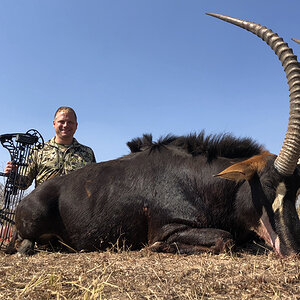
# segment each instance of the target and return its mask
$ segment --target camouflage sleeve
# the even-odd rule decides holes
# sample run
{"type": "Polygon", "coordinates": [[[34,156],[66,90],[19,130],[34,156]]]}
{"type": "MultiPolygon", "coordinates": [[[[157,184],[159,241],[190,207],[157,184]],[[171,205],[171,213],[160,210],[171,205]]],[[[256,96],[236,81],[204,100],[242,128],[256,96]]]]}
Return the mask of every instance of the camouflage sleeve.
{"type": "Polygon", "coordinates": [[[91,148],[92,156],[92,163],[96,163],[96,160],[95,155],[92,149],[91,148]]]}
{"type": "Polygon", "coordinates": [[[90,147],[82,145],[81,147],[82,155],[83,158],[85,162],[85,166],[87,164],[93,163],[96,163],[96,160],[94,152],[90,147]]]}

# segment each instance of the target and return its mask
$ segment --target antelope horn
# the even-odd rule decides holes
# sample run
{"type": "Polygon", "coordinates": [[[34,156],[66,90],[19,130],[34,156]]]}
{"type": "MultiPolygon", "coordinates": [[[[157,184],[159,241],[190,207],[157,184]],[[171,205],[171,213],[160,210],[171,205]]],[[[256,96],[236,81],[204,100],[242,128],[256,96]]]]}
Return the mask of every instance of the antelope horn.
{"type": "Polygon", "coordinates": [[[290,110],[288,126],[283,144],[279,154],[274,162],[274,166],[281,175],[288,176],[292,175],[296,167],[298,159],[300,155],[300,75],[300,68],[296,57],[286,43],[275,33],[274,33],[269,29],[261,25],[255,23],[213,13],[206,13],[209,15],[220,19],[238,26],[247,30],[258,36],[269,45],[278,57],[282,64],[287,78],[290,94],[290,110]]]}
{"type": "Polygon", "coordinates": [[[299,44],[300,44],[300,40],[295,38],[292,38],[293,41],[299,44]]]}

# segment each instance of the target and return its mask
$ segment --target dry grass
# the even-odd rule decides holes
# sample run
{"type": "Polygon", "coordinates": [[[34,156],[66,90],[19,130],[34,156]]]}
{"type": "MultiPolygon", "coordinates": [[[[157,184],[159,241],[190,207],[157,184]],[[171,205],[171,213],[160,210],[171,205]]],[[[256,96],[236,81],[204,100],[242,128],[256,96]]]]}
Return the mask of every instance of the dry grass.
{"type": "Polygon", "coordinates": [[[280,258],[274,253],[255,245],[251,245],[247,251],[217,255],[205,254],[191,256],[153,253],[146,250],[132,252],[128,251],[81,253],[54,253],[43,251],[31,257],[20,256],[17,254],[9,256],[0,251],[0,299],[104,299],[176,299],[180,300],[221,299],[300,299],[300,257],[280,258]]]}
{"type": "Polygon", "coordinates": [[[300,261],[297,257],[281,259],[272,252],[256,255],[244,252],[236,254],[231,253],[219,255],[202,254],[189,256],[152,253],[146,250],[135,252],[126,251],[118,253],[107,252],[79,253],[75,254],[42,252],[30,257],[20,257],[16,254],[11,256],[0,253],[1,266],[0,271],[0,299],[141,299],[269,299],[300,299],[300,261]]]}

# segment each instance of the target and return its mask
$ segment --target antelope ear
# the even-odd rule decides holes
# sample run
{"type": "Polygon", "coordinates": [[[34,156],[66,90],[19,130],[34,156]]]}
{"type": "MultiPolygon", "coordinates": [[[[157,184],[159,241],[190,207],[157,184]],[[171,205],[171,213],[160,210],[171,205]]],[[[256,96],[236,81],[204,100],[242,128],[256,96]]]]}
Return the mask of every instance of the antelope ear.
{"type": "Polygon", "coordinates": [[[274,156],[267,151],[265,151],[260,154],[252,157],[244,161],[237,163],[236,163],[229,167],[224,170],[215,176],[231,180],[238,182],[242,180],[246,180],[248,181],[252,178],[255,173],[260,171],[265,167],[266,163],[271,156],[274,156]]]}
{"type": "Polygon", "coordinates": [[[250,167],[250,166],[243,163],[237,163],[227,168],[215,176],[215,177],[219,177],[237,182],[244,180],[250,180],[254,174],[255,172],[255,170],[250,167]]]}

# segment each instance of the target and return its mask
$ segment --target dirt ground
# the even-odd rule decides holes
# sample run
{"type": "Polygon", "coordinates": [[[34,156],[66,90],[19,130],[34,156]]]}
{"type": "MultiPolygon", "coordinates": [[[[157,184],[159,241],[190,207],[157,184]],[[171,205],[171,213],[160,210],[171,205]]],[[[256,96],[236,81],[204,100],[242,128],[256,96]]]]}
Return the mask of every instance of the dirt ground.
{"type": "Polygon", "coordinates": [[[300,257],[280,258],[274,253],[266,250],[262,253],[239,252],[216,255],[209,254],[189,255],[151,253],[146,249],[139,251],[76,253],[57,253],[42,251],[30,257],[0,253],[0,299],[143,299],[295,299],[300,299],[300,257]]]}

